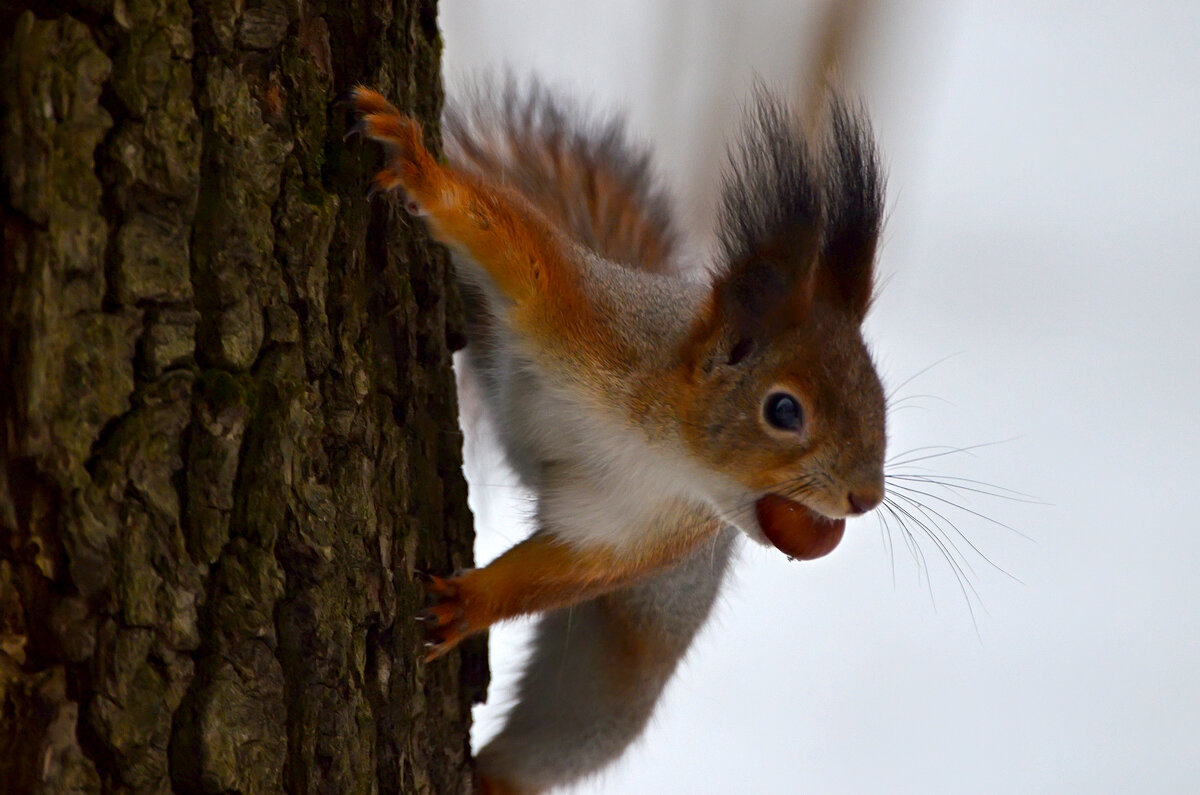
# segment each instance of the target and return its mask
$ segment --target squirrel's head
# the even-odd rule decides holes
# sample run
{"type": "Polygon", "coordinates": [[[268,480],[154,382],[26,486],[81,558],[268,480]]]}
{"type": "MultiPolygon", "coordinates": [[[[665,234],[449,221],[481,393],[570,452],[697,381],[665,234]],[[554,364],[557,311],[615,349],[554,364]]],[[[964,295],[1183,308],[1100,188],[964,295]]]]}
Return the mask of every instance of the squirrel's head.
{"type": "Polygon", "coordinates": [[[859,331],[872,297],[874,257],[883,213],[883,181],[869,128],[842,101],[831,101],[821,146],[810,147],[791,113],[763,93],[751,118],[724,188],[721,222],[722,266],[682,353],[690,400],[682,413],[682,433],[693,456],[718,475],[712,496],[723,516],[758,541],[768,541],[792,557],[814,558],[830,552],[841,538],[845,517],[866,512],[881,502],[884,493],[885,403],[882,387],[859,331]]]}

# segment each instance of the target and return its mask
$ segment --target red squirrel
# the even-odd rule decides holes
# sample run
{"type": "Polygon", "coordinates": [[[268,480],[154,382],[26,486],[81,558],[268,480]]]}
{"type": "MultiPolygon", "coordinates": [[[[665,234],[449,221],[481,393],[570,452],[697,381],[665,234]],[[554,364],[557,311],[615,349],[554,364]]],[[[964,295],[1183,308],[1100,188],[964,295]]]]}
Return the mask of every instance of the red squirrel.
{"type": "Polygon", "coordinates": [[[628,144],[618,125],[589,125],[543,90],[509,88],[490,102],[446,111],[444,163],[426,149],[421,127],[368,87],[353,90],[360,131],[384,147],[387,165],[374,178],[375,189],[403,189],[408,207],[451,252],[468,307],[468,355],[511,466],[537,497],[536,532],[485,567],[423,580],[436,602],[418,617],[427,623],[428,661],[447,653],[466,636],[517,615],[543,613],[532,654],[504,728],[477,756],[478,785],[483,793],[539,793],[590,775],[617,757],[641,733],[665,684],[711,610],[737,530],[794,558],[813,559],[832,552],[842,537],[846,518],[872,510],[884,496],[885,397],[859,329],[872,299],[874,259],[883,213],[883,180],[870,128],[846,102],[831,98],[813,137],[787,105],[759,90],[723,188],[716,265],[706,272],[681,261],[668,201],[654,187],[647,158],[628,144]]]}

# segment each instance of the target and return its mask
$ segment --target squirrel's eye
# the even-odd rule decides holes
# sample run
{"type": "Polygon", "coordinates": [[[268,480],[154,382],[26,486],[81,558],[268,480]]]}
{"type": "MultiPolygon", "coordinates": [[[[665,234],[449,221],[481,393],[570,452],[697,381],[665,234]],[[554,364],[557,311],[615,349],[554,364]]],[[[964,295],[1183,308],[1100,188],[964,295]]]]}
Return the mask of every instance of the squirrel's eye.
{"type": "Polygon", "coordinates": [[[764,407],[764,416],[768,423],[774,427],[784,430],[797,430],[801,427],[803,420],[803,412],[799,402],[794,396],[786,393],[773,393],[767,397],[764,407]]]}

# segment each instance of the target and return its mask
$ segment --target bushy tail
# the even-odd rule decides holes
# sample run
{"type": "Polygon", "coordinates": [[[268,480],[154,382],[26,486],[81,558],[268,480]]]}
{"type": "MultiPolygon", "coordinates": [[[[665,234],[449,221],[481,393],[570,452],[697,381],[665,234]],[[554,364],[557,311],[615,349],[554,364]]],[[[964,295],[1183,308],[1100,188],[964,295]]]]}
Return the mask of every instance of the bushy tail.
{"type": "Polygon", "coordinates": [[[444,143],[448,157],[460,167],[475,171],[521,194],[578,242],[614,262],[650,271],[665,272],[672,270],[677,238],[668,197],[657,184],[647,152],[629,143],[620,120],[596,121],[536,82],[522,87],[512,78],[499,83],[482,83],[447,105],[443,118],[444,143]]]}
{"type": "Polygon", "coordinates": [[[736,530],[726,527],[710,546],[702,547],[678,565],[639,584],[574,607],[548,613],[539,620],[531,657],[520,680],[517,699],[501,731],[477,756],[482,792],[530,795],[594,774],[617,757],[641,734],[664,687],[711,611],[726,571],[736,530]]]}

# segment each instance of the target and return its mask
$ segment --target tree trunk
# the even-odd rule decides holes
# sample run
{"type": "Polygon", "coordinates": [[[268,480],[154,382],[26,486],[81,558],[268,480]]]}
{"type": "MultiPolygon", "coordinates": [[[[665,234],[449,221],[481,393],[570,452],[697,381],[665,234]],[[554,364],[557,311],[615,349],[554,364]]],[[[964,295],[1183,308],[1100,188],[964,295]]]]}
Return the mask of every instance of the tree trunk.
{"type": "Polygon", "coordinates": [[[361,82],[378,87],[434,130],[442,101],[434,0],[93,0],[0,2],[0,225],[0,792],[202,792],[453,793],[470,791],[469,704],[486,687],[486,660],[480,642],[436,665],[421,665],[419,631],[409,619],[424,600],[410,577],[415,567],[443,571],[471,565],[472,532],[466,502],[449,350],[463,341],[446,260],[389,199],[364,198],[379,153],[343,137],[348,118],[336,95],[361,82]]]}

